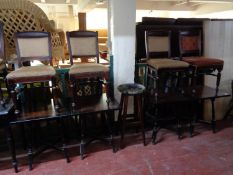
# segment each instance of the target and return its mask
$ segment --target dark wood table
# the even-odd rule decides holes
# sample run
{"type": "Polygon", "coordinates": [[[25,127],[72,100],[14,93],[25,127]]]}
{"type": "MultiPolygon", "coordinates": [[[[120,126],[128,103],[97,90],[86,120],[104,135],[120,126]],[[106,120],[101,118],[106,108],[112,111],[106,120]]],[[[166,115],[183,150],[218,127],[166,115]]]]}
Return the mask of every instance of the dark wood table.
{"type": "MultiPolygon", "coordinates": [[[[113,99],[108,102],[105,93],[97,97],[91,97],[81,98],[75,109],[71,107],[70,99],[65,99],[61,100],[61,107],[56,111],[53,103],[49,97],[51,96],[46,93],[44,94],[40,92],[35,92],[33,93],[39,95],[39,101],[33,100],[34,103],[28,101],[22,105],[20,114],[10,117],[6,125],[6,132],[12,157],[12,163],[16,173],[18,172],[14,141],[13,136],[11,129],[11,125],[22,124],[28,126],[29,130],[29,137],[27,145],[28,147],[28,155],[29,161],[28,163],[30,171],[32,168],[33,158],[42,152],[49,147],[55,148],[55,149],[63,152],[68,163],[69,161],[69,157],[67,151],[67,147],[66,143],[65,132],[64,119],[71,117],[76,116],[80,117],[81,124],[81,135],[80,154],[82,159],[84,155],[84,147],[87,143],[84,142],[84,137],[82,125],[82,119],[88,114],[105,113],[109,116],[113,117],[113,111],[120,109],[117,101],[113,99]],[[61,132],[61,137],[62,147],[57,147],[51,144],[47,144],[36,152],[32,152],[32,127],[33,123],[43,121],[48,121],[50,120],[57,120],[59,124],[59,129],[61,132]]],[[[112,140],[113,139],[111,126],[108,124],[110,132],[110,143],[114,144],[112,140]]],[[[2,110],[3,115],[7,116],[10,111],[2,110]]],[[[12,109],[12,103],[9,103],[12,109]]]]}
{"type": "Polygon", "coordinates": [[[185,90],[185,94],[192,100],[199,100],[203,101],[205,100],[209,100],[211,101],[211,105],[212,115],[211,120],[212,130],[214,134],[216,131],[216,126],[215,109],[215,100],[218,98],[222,98],[231,96],[231,94],[223,90],[210,87],[206,86],[198,86],[193,89],[194,88],[189,88],[185,90]]]}
{"type": "Polygon", "coordinates": [[[80,123],[81,140],[80,147],[80,155],[81,159],[84,159],[85,149],[85,147],[93,141],[96,140],[100,140],[106,142],[107,142],[112,146],[113,152],[115,152],[115,148],[113,140],[113,135],[112,124],[114,120],[114,111],[119,110],[120,107],[118,102],[114,99],[108,100],[106,94],[101,94],[103,95],[92,97],[94,96],[86,97],[80,97],[79,101],[77,103],[76,107],[72,109],[72,113],[80,118],[80,123]],[[84,134],[85,131],[84,122],[87,116],[94,114],[106,115],[107,116],[106,121],[110,138],[106,139],[98,137],[94,137],[86,141],[84,134]]]}
{"type": "Polygon", "coordinates": [[[16,173],[17,172],[18,172],[16,156],[15,151],[15,145],[12,132],[10,125],[10,121],[12,118],[14,111],[13,106],[13,102],[11,100],[7,99],[4,104],[1,104],[0,107],[0,118],[3,123],[5,132],[6,134],[6,138],[9,149],[12,159],[12,165],[16,173]]]}
{"type": "MultiPolygon", "coordinates": [[[[152,113],[148,112],[147,111],[147,115],[155,119],[154,124],[152,136],[153,140],[153,143],[155,143],[157,133],[159,129],[158,122],[160,120],[164,120],[166,121],[167,119],[163,117],[157,120],[155,118],[156,116],[160,116],[159,108],[165,105],[167,105],[173,107],[172,105],[177,104],[192,104],[192,108],[193,113],[196,109],[200,109],[195,106],[196,102],[208,100],[212,101],[211,102],[211,107],[212,113],[211,122],[203,121],[202,122],[211,124],[213,133],[217,132],[216,131],[216,127],[215,108],[215,100],[218,98],[222,98],[230,96],[230,93],[226,92],[223,90],[217,90],[213,88],[206,86],[197,86],[195,87],[191,87],[185,88],[181,91],[169,91],[165,93],[163,92],[159,92],[158,95],[150,96],[149,99],[151,103],[147,105],[151,105],[155,107],[152,111],[152,113]]],[[[197,121],[193,119],[189,121],[190,123],[190,135],[192,135],[193,129],[192,120],[197,121]]],[[[181,127],[177,127],[179,139],[181,136],[181,127]]],[[[174,114],[174,118],[176,119],[180,117],[179,114],[174,114]]],[[[177,108],[173,110],[177,111],[177,108]]],[[[188,113],[192,113],[191,111],[188,113]]]]}

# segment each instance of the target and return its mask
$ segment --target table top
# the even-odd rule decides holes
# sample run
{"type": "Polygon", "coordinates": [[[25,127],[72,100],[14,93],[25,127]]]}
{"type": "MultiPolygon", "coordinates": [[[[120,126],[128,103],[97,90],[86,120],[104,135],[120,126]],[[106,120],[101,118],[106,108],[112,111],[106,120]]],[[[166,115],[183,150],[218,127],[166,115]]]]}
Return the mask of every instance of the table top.
{"type": "Polygon", "coordinates": [[[186,101],[199,100],[214,99],[216,98],[229,97],[231,94],[221,89],[217,90],[214,88],[206,86],[196,86],[195,88],[191,87],[186,88],[182,91],[184,92],[175,92],[159,93],[158,98],[158,103],[170,103],[186,101]]]}
{"type": "MultiPolygon", "coordinates": [[[[50,98],[43,99],[41,93],[35,93],[39,95],[40,99],[40,103],[34,99],[35,104],[29,102],[23,105],[22,104],[21,114],[14,117],[10,117],[12,118],[11,123],[29,122],[32,121],[45,120],[54,119],[62,117],[67,117],[77,115],[82,115],[82,114],[102,112],[118,110],[120,107],[118,102],[114,99],[107,103],[107,98],[105,93],[99,96],[80,97],[80,102],[76,106],[74,110],[71,106],[70,99],[68,99],[64,102],[63,100],[63,106],[57,110],[55,110],[54,106],[50,98]]],[[[159,94],[159,103],[167,102],[175,102],[193,100],[201,100],[218,98],[230,96],[230,93],[223,91],[225,90],[220,90],[216,91],[216,89],[206,86],[197,86],[194,93],[192,88],[185,89],[184,93],[174,93],[159,94]]],[[[8,114],[13,108],[13,104],[11,100],[4,106],[0,106],[0,116],[4,116],[8,114]]],[[[51,95],[44,95],[47,97],[51,97],[51,95]]]]}
{"type": "Polygon", "coordinates": [[[218,98],[231,96],[231,94],[223,90],[210,87],[206,86],[197,86],[195,89],[194,87],[195,91],[193,91],[193,88],[190,88],[186,89],[186,91],[187,95],[193,97],[191,98],[199,99],[203,99],[203,100],[205,99],[218,98]]]}
{"type": "Polygon", "coordinates": [[[51,99],[45,99],[43,102],[41,98],[41,103],[37,103],[33,104],[29,103],[23,105],[20,114],[16,116],[15,117],[11,122],[12,124],[17,123],[36,121],[45,120],[52,120],[57,118],[66,117],[85,114],[90,113],[96,113],[101,112],[118,110],[119,108],[119,103],[115,100],[113,100],[108,103],[107,102],[106,94],[102,94],[101,96],[95,97],[91,96],[93,97],[80,98],[81,103],[77,104],[76,108],[73,109],[71,106],[70,99],[63,101],[62,106],[58,109],[56,110],[53,104],[51,99]]]}

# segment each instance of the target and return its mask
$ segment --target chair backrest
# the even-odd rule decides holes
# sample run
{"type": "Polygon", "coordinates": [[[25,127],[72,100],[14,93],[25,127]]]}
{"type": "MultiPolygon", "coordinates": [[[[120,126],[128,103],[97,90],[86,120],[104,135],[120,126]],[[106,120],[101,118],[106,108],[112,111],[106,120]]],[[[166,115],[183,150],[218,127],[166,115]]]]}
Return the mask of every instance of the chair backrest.
{"type": "Polygon", "coordinates": [[[0,22],[0,58],[4,60],[5,58],[5,54],[4,50],[5,52],[4,43],[4,33],[2,32],[4,32],[3,28],[3,24],[4,23],[0,22]]]}
{"type": "Polygon", "coordinates": [[[49,61],[51,65],[52,63],[52,53],[51,38],[51,34],[48,32],[30,31],[32,32],[21,32],[15,33],[15,39],[16,51],[19,63],[19,66],[21,66],[23,62],[36,60],[43,61],[49,61]]]}
{"type": "Polygon", "coordinates": [[[73,59],[76,58],[83,58],[96,57],[96,62],[99,63],[99,57],[98,38],[98,32],[90,31],[70,31],[72,32],[67,32],[66,31],[68,48],[70,59],[71,64],[73,65],[73,59]]]}
{"type": "Polygon", "coordinates": [[[202,54],[202,45],[201,40],[202,42],[201,35],[201,31],[199,30],[189,30],[185,31],[179,31],[179,44],[180,56],[181,58],[185,56],[201,56],[202,54]]]}
{"type": "Polygon", "coordinates": [[[145,31],[145,39],[146,53],[147,59],[152,58],[170,58],[171,54],[171,31],[164,31],[153,30],[149,31],[145,31]]]}

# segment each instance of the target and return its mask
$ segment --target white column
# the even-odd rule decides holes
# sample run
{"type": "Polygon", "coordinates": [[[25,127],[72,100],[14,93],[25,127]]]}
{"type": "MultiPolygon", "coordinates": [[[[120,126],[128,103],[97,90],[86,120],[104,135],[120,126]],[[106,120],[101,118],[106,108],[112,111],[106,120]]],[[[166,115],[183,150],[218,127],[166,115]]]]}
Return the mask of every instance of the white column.
{"type": "Polygon", "coordinates": [[[115,96],[119,101],[120,94],[117,89],[117,86],[123,83],[133,83],[134,81],[135,58],[135,35],[136,13],[136,0],[109,0],[110,20],[111,39],[113,60],[114,82],[114,90],[115,96]]]}

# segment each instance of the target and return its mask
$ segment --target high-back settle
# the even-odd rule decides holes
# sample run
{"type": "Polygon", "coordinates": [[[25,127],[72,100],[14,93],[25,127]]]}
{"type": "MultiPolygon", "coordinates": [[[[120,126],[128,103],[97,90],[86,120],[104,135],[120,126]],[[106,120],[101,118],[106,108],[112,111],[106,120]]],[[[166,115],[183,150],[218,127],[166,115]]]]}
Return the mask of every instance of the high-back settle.
{"type": "MultiPolygon", "coordinates": [[[[136,62],[140,62],[141,59],[146,58],[145,41],[145,31],[157,31],[155,30],[162,31],[170,31],[171,33],[171,57],[178,57],[180,56],[179,49],[179,31],[184,30],[197,30],[202,32],[203,30],[203,21],[208,19],[187,18],[180,18],[176,19],[170,18],[163,18],[147,17],[143,17],[141,22],[137,23],[136,28],[136,62]]],[[[200,47],[203,47],[203,43],[202,41],[202,46],[200,47]]]]}
{"type": "Polygon", "coordinates": [[[53,57],[63,57],[64,55],[64,42],[57,31],[53,27],[45,13],[36,5],[30,1],[28,0],[1,0],[0,3],[0,21],[3,22],[4,26],[5,46],[5,50],[6,58],[9,58],[13,56],[11,55],[16,53],[14,39],[14,33],[16,32],[29,31],[44,31],[51,32],[52,37],[53,57]]]}

